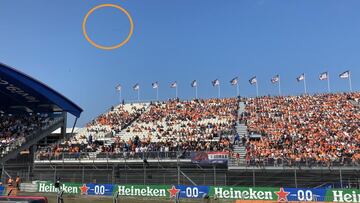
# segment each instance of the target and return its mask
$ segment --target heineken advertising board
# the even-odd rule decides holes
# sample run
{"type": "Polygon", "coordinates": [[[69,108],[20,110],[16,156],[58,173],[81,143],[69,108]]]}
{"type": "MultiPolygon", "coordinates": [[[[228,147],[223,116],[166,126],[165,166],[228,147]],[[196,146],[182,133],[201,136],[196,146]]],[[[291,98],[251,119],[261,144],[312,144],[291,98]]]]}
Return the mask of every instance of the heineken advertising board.
{"type": "MultiPolygon", "coordinates": [[[[166,198],[174,198],[180,191],[176,186],[158,185],[124,185],[102,184],[91,184],[69,183],[62,183],[59,189],[64,191],[65,194],[93,195],[100,196],[112,196],[118,192],[120,196],[129,196],[166,198]]],[[[37,192],[46,193],[57,193],[59,190],[52,182],[37,182],[37,192]]]]}
{"type": "Polygon", "coordinates": [[[116,185],[116,189],[115,192],[118,192],[119,196],[130,196],[147,197],[168,198],[172,198],[176,197],[176,196],[179,191],[175,186],[159,185],[116,185]]]}
{"type": "Polygon", "coordinates": [[[84,190],[83,189],[82,194],[90,195],[103,196],[112,196],[115,190],[114,189],[115,185],[109,184],[86,184],[84,190]]]}
{"type": "Polygon", "coordinates": [[[344,202],[359,203],[360,201],[360,190],[344,189],[328,189],[326,193],[326,201],[329,202],[344,202]]]}
{"type": "Polygon", "coordinates": [[[186,186],[180,185],[176,188],[180,190],[179,194],[179,198],[204,198],[204,197],[209,195],[209,193],[210,187],[206,186],[186,186]]]}
{"type": "MultiPolygon", "coordinates": [[[[143,197],[165,198],[166,199],[178,197],[181,198],[203,198],[206,196],[215,197],[219,199],[240,200],[257,200],[266,201],[289,202],[293,201],[308,202],[333,202],[356,203],[360,203],[360,190],[342,189],[323,189],[301,188],[286,188],[264,187],[231,187],[209,186],[159,185],[134,185],[92,184],[70,183],[62,183],[59,190],[63,190],[65,194],[89,195],[104,196],[111,196],[117,193],[120,196],[143,197]]],[[[44,193],[55,193],[59,191],[52,182],[37,182],[37,192],[44,193]]],[[[5,189],[0,186],[0,193],[5,189]]]]}
{"type": "MultiPolygon", "coordinates": [[[[60,186],[60,190],[64,191],[65,194],[80,194],[80,191],[82,184],[74,183],[62,183],[60,186]]],[[[37,191],[43,193],[57,193],[59,190],[59,188],[56,188],[53,182],[38,182],[37,185],[37,191]]]]}
{"type": "Polygon", "coordinates": [[[284,188],[284,191],[289,192],[287,199],[290,201],[301,201],[312,202],[310,201],[319,202],[323,202],[325,201],[326,191],[325,189],[318,189],[300,188],[284,188]]]}
{"type": "Polygon", "coordinates": [[[252,200],[277,200],[277,195],[276,193],[278,189],[276,188],[265,188],[258,187],[260,188],[238,187],[210,187],[210,196],[212,196],[216,197],[220,199],[231,199],[252,200]]]}

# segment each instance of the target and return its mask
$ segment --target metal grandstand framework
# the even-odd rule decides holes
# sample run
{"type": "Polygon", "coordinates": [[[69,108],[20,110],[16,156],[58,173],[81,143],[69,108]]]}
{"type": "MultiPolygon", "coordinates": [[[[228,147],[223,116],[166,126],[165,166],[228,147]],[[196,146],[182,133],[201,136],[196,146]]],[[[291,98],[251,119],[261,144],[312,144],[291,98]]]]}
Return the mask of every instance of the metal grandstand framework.
{"type": "MultiPolygon", "coordinates": [[[[159,161],[153,160],[145,162],[140,159],[136,160],[129,160],[122,162],[94,163],[75,162],[46,164],[44,163],[36,163],[29,176],[31,180],[45,180],[52,181],[59,177],[65,182],[91,182],[102,183],[144,184],[173,184],[196,185],[205,185],[242,186],[261,187],[272,186],[285,186],[298,188],[307,187],[317,187],[326,184],[332,185],[340,188],[349,187],[353,188],[360,187],[360,174],[359,168],[353,167],[316,167],[312,168],[290,167],[263,168],[259,167],[229,168],[225,165],[203,165],[195,164],[190,161],[176,159],[171,161],[159,161]]],[[[23,174],[26,178],[27,171],[23,174]]]]}
{"type": "Polygon", "coordinates": [[[35,113],[58,113],[58,116],[63,116],[63,122],[61,126],[61,131],[64,136],[66,132],[67,120],[66,112],[70,113],[76,117],[74,125],[75,126],[76,121],[80,116],[83,110],[83,109],[67,98],[47,85],[16,69],[0,62],[0,99],[0,114],[12,114],[35,113]]]}
{"type": "Polygon", "coordinates": [[[25,141],[20,145],[9,146],[7,154],[2,154],[0,158],[1,170],[3,181],[12,174],[14,169],[18,173],[26,168],[30,171],[32,171],[33,158],[28,158],[34,156],[36,149],[36,144],[42,139],[46,137],[57,129],[61,128],[61,134],[65,137],[67,122],[67,113],[71,114],[77,118],[79,118],[83,110],[77,105],[61,94],[45,84],[18,70],[7,65],[0,63],[0,116],[11,116],[15,115],[19,116],[38,115],[46,115],[53,120],[53,121],[44,126],[42,126],[25,136],[25,141]],[[18,155],[25,150],[25,155],[18,155]]]}
{"type": "Polygon", "coordinates": [[[329,184],[338,187],[360,187],[360,170],[358,165],[332,165],[326,166],[321,164],[312,166],[300,165],[256,166],[236,165],[232,163],[237,160],[230,160],[229,166],[213,164],[201,165],[192,162],[189,156],[178,157],[182,153],[173,152],[173,153],[160,155],[160,153],[148,154],[144,160],[144,156],[128,157],[105,156],[92,159],[83,155],[83,158],[71,156],[48,160],[35,159],[34,164],[33,175],[31,180],[47,180],[51,181],[60,176],[64,181],[110,183],[145,184],[173,184],[198,185],[254,186],[270,186],[309,187],[317,187],[323,184],[329,184]]]}

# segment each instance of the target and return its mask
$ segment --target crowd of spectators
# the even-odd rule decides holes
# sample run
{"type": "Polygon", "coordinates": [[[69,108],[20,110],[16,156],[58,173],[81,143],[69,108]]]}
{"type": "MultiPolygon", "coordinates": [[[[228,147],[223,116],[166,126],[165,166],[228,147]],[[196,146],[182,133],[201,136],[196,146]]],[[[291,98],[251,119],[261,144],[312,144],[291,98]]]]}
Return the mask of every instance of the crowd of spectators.
{"type": "Polygon", "coordinates": [[[55,146],[42,151],[40,155],[46,157],[52,156],[59,157],[64,154],[74,154],[78,157],[84,152],[91,152],[95,154],[122,154],[126,157],[149,152],[204,151],[232,151],[234,142],[246,145],[246,156],[244,157],[248,164],[271,164],[275,165],[286,163],[290,165],[305,163],[330,165],[334,163],[342,164],[347,163],[360,163],[360,93],[340,93],[338,94],[328,94],[274,97],[267,96],[255,98],[242,99],[245,103],[245,111],[238,117],[238,98],[216,99],[197,99],[189,101],[170,100],[165,102],[157,102],[149,104],[128,104],[119,106],[91,122],[83,131],[55,146]],[[249,135],[256,134],[259,136],[240,137],[235,132],[237,120],[248,126],[249,135]],[[108,137],[100,137],[101,133],[107,133],[108,137]]]}
{"type": "Polygon", "coordinates": [[[320,163],[327,165],[335,163],[341,164],[348,163],[359,163],[360,159],[360,109],[356,102],[358,102],[360,97],[359,93],[345,93],[343,94],[324,94],[309,96],[267,97],[263,97],[248,99],[246,103],[246,110],[242,117],[246,122],[250,134],[261,134],[261,139],[249,139],[246,148],[246,160],[248,164],[254,163],[257,164],[267,162],[275,165],[284,161],[291,165],[303,163],[313,164],[320,163]]]}
{"type": "MultiPolygon", "coordinates": [[[[84,131],[54,147],[50,147],[40,152],[40,156],[44,157],[52,155],[58,157],[64,152],[78,155],[84,152],[128,153],[130,156],[137,153],[148,152],[195,151],[227,151],[231,150],[231,138],[235,133],[235,128],[237,116],[237,99],[233,98],[229,99],[199,99],[188,101],[171,100],[164,102],[158,102],[150,104],[149,109],[132,107],[132,112],[113,113],[115,109],[106,114],[99,117],[89,124],[84,131]],[[108,139],[99,139],[99,133],[108,132],[110,129],[117,132],[111,134],[108,139]],[[119,133],[122,129],[123,133],[119,133]]],[[[117,109],[123,109],[126,108],[122,106],[117,109]]]]}
{"type": "Polygon", "coordinates": [[[14,115],[1,114],[0,117],[0,156],[4,156],[6,154],[10,151],[22,145],[26,141],[26,137],[30,135],[36,131],[50,124],[54,119],[46,114],[12,114],[14,115]]]}
{"type": "Polygon", "coordinates": [[[138,103],[136,104],[121,104],[115,107],[111,107],[109,111],[99,116],[92,121],[87,124],[85,128],[84,128],[73,136],[69,138],[62,140],[61,142],[49,147],[41,149],[37,155],[43,157],[49,157],[51,154],[58,158],[62,153],[78,154],[81,152],[99,152],[103,151],[110,146],[113,142],[114,136],[129,125],[132,121],[139,117],[145,111],[149,104],[147,103],[138,103]]]}
{"type": "Polygon", "coordinates": [[[104,132],[108,131],[107,132],[111,131],[114,134],[118,133],[134,120],[137,118],[145,111],[148,104],[144,103],[144,104],[139,103],[141,104],[122,104],[116,107],[112,107],[109,111],[99,116],[95,119],[89,123],[87,124],[86,129],[90,132],[99,132],[103,131],[104,132]]]}
{"type": "Polygon", "coordinates": [[[212,140],[218,138],[222,135],[234,135],[237,115],[237,101],[234,97],[229,99],[197,99],[189,101],[169,100],[171,101],[156,103],[152,105],[150,110],[144,114],[140,116],[138,120],[125,130],[130,137],[138,136],[145,139],[149,139],[156,142],[162,141],[163,142],[173,141],[180,142],[185,140],[188,141],[193,141],[212,140]]]}

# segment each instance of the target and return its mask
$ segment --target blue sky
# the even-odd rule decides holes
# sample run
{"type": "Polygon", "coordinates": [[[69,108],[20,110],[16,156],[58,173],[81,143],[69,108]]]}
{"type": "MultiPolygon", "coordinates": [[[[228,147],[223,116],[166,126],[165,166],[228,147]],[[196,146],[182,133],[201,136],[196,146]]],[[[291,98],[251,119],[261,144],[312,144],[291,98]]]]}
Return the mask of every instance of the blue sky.
{"type": "MultiPolygon", "coordinates": [[[[223,97],[235,96],[236,90],[229,85],[229,80],[236,76],[240,78],[240,91],[242,96],[256,96],[255,87],[249,85],[248,79],[254,75],[258,77],[260,95],[277,94],[277,87],[270,84],[270,78],[276,74],[281,74],[283,93],[289,95],[300,94],[303,90],[302,83],[297,83],[295,78],[303,72],[307,74],[308,91],[312,93],[327,91],[326,81],[318,81],[320,72],[329,71],[333,91],[348,91],[348,81],[337,78],[339,73],[348,69],[352,71],[353,89],[357,91],[360,86],[359,77],[360,55],[360,1],[314,0],[297,1],[293,0],[215,0],[90,0],[34,0],[30,1],[12,0],[0,0],[0,61],[16,68],[46,83],[80,105],[85,110],[78,124],[82,125],[119,101],[114,88],[119,82],[123,87],[123,98],[127,100],[135,100],[138,96],[131,88],[135,83],[140,82],[142,99],[154,99],[156,94],[151,87],[151,82],[160,81],[159,95],[162,100],[174,96],[174,90],[169,88],[171,81],[178,81],[180,98],[187,99],[194,97],[194,90],[189,86],[192,80],[197,78],[199,85],[198,92],[200,98],[217,97],[217,90],[211,86],[211,80],[218,78],[221,82],[221,92],[223,97]],[[92,7],[106,3],[114,3],[128,10],[134,21],[135,27],[133,36],[126,45],[116,50],[106,51],[95,48],[86,41],[82,33],[81,25],[85,15],[92,7]]],[[[129,23],[125,15],[113,8],[104,8],[94,12],[89,18],[87,28],[89,36],[99,44],[108,45],[116,44],[125,38],[129,29],[129,23]]]]}

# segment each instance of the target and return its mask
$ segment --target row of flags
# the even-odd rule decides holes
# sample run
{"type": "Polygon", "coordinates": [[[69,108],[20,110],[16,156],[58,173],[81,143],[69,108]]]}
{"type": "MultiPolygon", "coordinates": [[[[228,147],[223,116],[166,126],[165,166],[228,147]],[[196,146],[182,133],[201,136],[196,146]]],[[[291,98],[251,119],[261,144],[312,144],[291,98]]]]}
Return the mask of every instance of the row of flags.
{"type": "MultiPolygon", "coordinates": [[[[351,82],[351,76],[350,69],[339,74],[339,78],[344,79],[349,79],[350,89],[350,91],[352,91],[351,82]]],[[[280,79],[280,75],[278,74],[273,77],[270,80],[272,84],[278,84],[279,88],[279,93],[281,96],[280,79]]],[[[330,91],[329,73],[327,72],[322,72],[319,76],[319,80],[327,80],[328,82],[328,90],[330,91]]],[[[306,81],[305,73],[300,74],[296,79],[298,82],[303,81],[304,83],[304,88],[306,94],[306,84],[305,79],[306,81]]],[[[258,81],[256,76],[254,76],[249,79],[249,83],[252,85],[256,85],[256,90],[258,96],[258,84],[257,86],[258,81]]],[[[239,80],[238,77],[235,77],[229,81],[232,86],[236,86],[237,88],[237,95],[239,94],[238,91],[238,84],[239,80]]],[[[216,80],[211,81],[212,86],[214,87],[218,87],[219,95],[220,98],[220,80],[218,79],[214,79],[216,80]]],[[[153,89],[156,89],[157,93],[157,99],[158,97],[158,91],[159,85],[158,81],[151,83],[153,89]]],[[[197,96],[197,87],[198,83],[197,80],[193,80],[190,85],[196,90],[196,98],[197,96]]],[[[176,81],[175,81],[170,84],[170,88],[175,88],[176,90],[176,97],[177,95],[177,86],[178,86],[176,81]]],[[[138,96],[139,98],[139,93],[140,87],[139,83],[137,83],[133,86],[133,90],[138,91],[138,96]]],[[[120,84],[115,87],[116,91],[121,92],[122,88],[120,84]]]]}
{"type": "MultiPolygon", "coordinates": [[[[339,73],[339,78],[344,79],[348,79],[350,76],[350,71],[348,70],[344,72],[343,71],[340,75],[339,73]]],[[[319,75],[319,80],[325,80],[329,79],[329,74],[328,72],[324,72],[319,75]]],[[[301,81],[305,79],[305,74],[300,75],[297,79],[299,81],[301,81]]]]}
{"type": "MultiPolygon", "coordinates": [[[[233,86],[238,84],[238,77],[234,77],[230,82],[231,86],[232,84],[233,86]]],[[[211,82],[214,87],[221,85],[220,84],[220,80],[216,79],[212,81],[211,82]]],[[[152,88],[155,89],[159,88],[159,84],[158,82],[154,82],[153,84],[152,82],[152,88]]],[[[140,87],[139,83],[137,83],[133,86],[133,90],[137,91],[138,89],[139,91],[140,87]]],[[[191,87],[197,87],[197,80],[193,80],[191,83],[191,87]]],[[[177,87],[177,83],[176,81],[170,84],[170,88],[175,88],[177,87]]],[[[118,85],[115,87],[116,91],[120,91],[122,90],[122,86],[120,85],[118,85]]]]}
{"type": "MultiPolygon", "coordinates": [[[[344,79],[348,79],[350,76],[350,71],[348,70],[344,72],[343,71],[340,75],[339,73],[339,78],[344,79]]],[[[328,80],[329,78],[329,74],[328,72],[324,72],[319,75],[319,80],[328,80]]],[[[279,75],[275,75],[272,79],[271,77],[271,83],[275,84],[279,82],[280,81],[280,77],[279,75]]],[[[305,75],[304,73],[302,74],[296,78],[298,82],[305,80],[305,75]]],[[[256,84],[257,82],[257,80],[256,75],[249,80],[250,85],[251,84],[256,84]]]]}
{"type": "MultiPolygon", "coordinates": [[[[344,79],[348,79],[350,76],[350,71],[348,70],[339,74],[339,78],[344,79]]],[[[329,74],[328,72],[324,72],[319,75],[319,80],[328,80],[329,78],[329,74]]],[[[279,82],[280,80],[280,75],[275,75],[275,76],[271,78],[271,83],[275,84],[279,82]]],[[[234,86],[238,84],[238,77],[236,77],[229,81],[231,85],[234,86]]],[[[255,76],[251,78],[250,77],[249,83],[253,85],[257,83],[257,77],[255,76]]],[[[212,85],[215,87],[220,85],[220,80],[218,79],[214,79],[216,80],[211,81],[212,85]]],[[[295,79],[299,82],[305,80],[305,75],[304,73],[299,76],[295,79]]],[[[152,83],[152,88],[156,89],[159,88],[159,84],[156,80],[156,82],[152,83]]],[[[141,88],[140,87],[139,83],[137,83],[133,86],[133,90],[138,90],[141,88]]],[[[191,83],[191,87],[197,87],[197,80],[193,80],[191,83]]],[[[176,81],[170,84],[170,88],[175,88],[177,87],[177,83],[176,81]]],[[[121,91],[122,87],[121,85],[118,85],[114,88],[118,91],[121,91]]]]}

